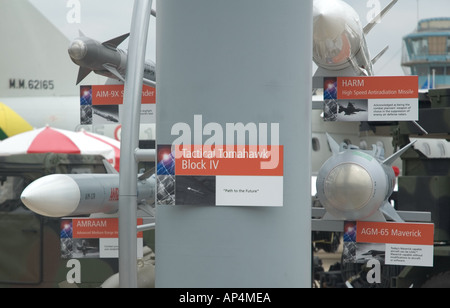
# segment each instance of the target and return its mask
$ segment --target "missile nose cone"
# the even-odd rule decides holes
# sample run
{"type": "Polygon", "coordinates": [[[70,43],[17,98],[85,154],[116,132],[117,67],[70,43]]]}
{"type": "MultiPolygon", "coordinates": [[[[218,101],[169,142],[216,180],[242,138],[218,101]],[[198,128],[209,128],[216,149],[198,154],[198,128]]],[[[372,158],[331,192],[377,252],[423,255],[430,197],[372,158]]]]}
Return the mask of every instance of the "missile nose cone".
{"type": "Polygon", "coordinates": [[[59,217],[68,216],[76,210],[80,201],[80,190],[76,182],[71,178],[62,174],[55,174],[40,178],[28,185],[22,193],[21,198],[22,202],[32,211],[41,215],[52,217],[59,217]]]}
{"type": "Polygon", "coordinates": [[[367,170],[356,164],[347,163],[338,165],[330,172],[325,181],[325,194],[331,204],[336,208],[343,211],[355,211],[364,207],[369,201],[373,194],[373,182],[371,177],[367,170]]]}
{"type": "Polygon", "coordinates": [[[86,56],[87,52],[87,45],[82,40],[78,39],[76,40],[74,40],[69,47],[68,51],[71,58],[75,60],[81,60],[86,56]]]}
{"type": "Polygon", "coordinates": [[[314,10],[314,25],[313,29],[314,33],[314,38],[320,40],[330,39],[334,39],[340,35],[345,29],[345,21],[342,15],[333,11],[329,9],[331,8],[321,6],[317,7],[315,5],[314,10]]]}

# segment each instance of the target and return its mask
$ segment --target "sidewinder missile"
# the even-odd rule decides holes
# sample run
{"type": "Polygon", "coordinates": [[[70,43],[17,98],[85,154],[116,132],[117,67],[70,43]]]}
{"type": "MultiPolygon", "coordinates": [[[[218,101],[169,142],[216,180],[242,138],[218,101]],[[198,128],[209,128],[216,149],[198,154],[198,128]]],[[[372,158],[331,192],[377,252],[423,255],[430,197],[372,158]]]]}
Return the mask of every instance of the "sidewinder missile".
{"type": "MultiPolygon", "coordinates": [[[[119,195],[119,174],[54,174],[40,178],[28,185],[22,193],[21,198],[22,202],[32,211],[41,215],[51,217],[59,217],[85,215],[97,213],[111,214],[118,211],[119,195]]],[[[140,177],[138,183],[138,200],[142,203],[153,204],[155,199],[155,186],[156,184],[155,175],[146,178],[140,177]]]]}
{"type": "MultiPolygon", "coordinates": [[[[89,73],[93,71],[98,74],[106,77],[115,79],[125,82],[127,62],[127,53],[117,47],[130,35],[128,33],[102,43],[85,36],[80,30],[80,36],[70,43],[68,50],[71,60],[80,67],[77,80],[78,85],[89,73]]],[[[155,87],[155,64],[150,61],[146,61],[144,67],[144,84],[155,87]]]]}
{"type": "Polygon", "coordinates": [[[385,221],[384,213],[389,218],[398,222],[403,221],[388,201],[395,187],[396,177],[392,163],[410,147],[414,144],[414,142],[405,147],[387,159],[384,159],[384,155],[375,145],[372,151],[365,151],[353,146],[340,146],[327,134],[333,154],[324,164],[319,171],[316,182],[317,196],[327,212],[326,219],[357,221],[385,221]]]}

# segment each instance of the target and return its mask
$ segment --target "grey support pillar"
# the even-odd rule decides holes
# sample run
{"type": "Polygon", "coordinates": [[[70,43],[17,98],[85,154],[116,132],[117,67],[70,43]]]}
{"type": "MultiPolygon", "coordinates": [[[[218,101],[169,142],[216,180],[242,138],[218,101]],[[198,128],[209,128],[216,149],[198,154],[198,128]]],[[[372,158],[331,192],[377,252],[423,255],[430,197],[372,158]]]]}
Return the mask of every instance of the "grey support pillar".
{"type": "Polygon", "coordinates": [[[137,288],[137,180],[138,168],[135,156],[135,151],[138,147],[139,141],[140,114],[146,44],[147,40],[152,0],[135,0],[130,36],[127,67],[127,72],[124,93],[124,114],[122,127],[120,173],[119,194],[119,271],[120,287],[137,288]]]}
{"type": "MultiPolygon", "coordinates": [[[[282,185],[264,189],[270,192],[270,201],[259,200],[261,207],[241,198],[234,204],[217,204],[217,199],[207,203],[188,204],[177,199],[177,193],[183,189],[175,172],[175,203],[171,205],[157,205],[156,240],[156,287],[228,288],[311,287],[311,204],[310,195],[312,51],[312,0],[213,0],[164,0],[157,3],[157,145],[171,145],[180,135],[180,127],[191,128],[193,144],[204,144],[214,136],[226,135],[226,143],[234,139],[226,133],[227,123],[255,124],[260,134],[266,122],[269,132],[269,144],[275,135],[279,136],[278,143],[284,147],[282,185]]],[[[191,193],[204,194],[188,187],[191,193]]],[[[251,136],[246,137],[247,144],[251,143],[251,136]]]]}

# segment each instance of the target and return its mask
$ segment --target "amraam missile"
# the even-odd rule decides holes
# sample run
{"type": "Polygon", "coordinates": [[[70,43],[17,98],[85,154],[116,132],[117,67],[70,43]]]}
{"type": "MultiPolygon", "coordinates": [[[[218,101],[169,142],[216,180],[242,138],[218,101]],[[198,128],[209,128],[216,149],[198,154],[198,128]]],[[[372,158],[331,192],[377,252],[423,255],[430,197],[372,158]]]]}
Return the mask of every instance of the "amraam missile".
{"type": "MultiPolygon", "coordinates": [[[[98,213],[112,214],[118,211],[119,191],[119,174],[52,174],[36,180],[26,187],[21,196],[22,201],[30,210],[43,216],[54,217],[77,216],[98,213]]],[[[156,183],[154,174],[150,177],[138,180],[138,199],[141,204],[154,204],[156,183]]]]}

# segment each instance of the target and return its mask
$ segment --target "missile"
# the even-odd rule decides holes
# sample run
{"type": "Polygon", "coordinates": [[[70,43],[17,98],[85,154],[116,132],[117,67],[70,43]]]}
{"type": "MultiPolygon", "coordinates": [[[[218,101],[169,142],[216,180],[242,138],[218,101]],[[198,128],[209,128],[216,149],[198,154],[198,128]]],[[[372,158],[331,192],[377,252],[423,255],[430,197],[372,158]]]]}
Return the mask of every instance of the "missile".
{"type": "MultiPolygon", "coordinates": [[[[52,174],[38,179],[28,185],[22,193],[21,199],[25,206],[34,212],[44,216],[53,217],[60,217],[84,215],[99,213],[111,214],[118,212],[119,198],[119,174],[52,174]]],[[[154,204],[156,183],[155,176],[152,175],[148,177],[144,176],[139,177],[137,195],[140,204],[154,204]]]]}
{"type": "MultiPolygon", "coordinates": [[[[89,74],[93,71],[98,74],[106,77],[116,79],[123,82],[125,81],[127,62],[127,53],[117,47],[130,35],[128,34],[122,35],[102,43],[86,36],[80,31],[80,36],[71,42],[68,51],[71,60],[80,67],[77,80],[77,85],[89,74]]],[[[155,64],[151,61],[146,61],[144,65],[144,84],[155,87],[155,64]]]]}
{"type": "Polygon", "coordinates": [[[319,171],[316,182],[317,194],[319,201],[325,208],[327,212],[325,219],[356,221],[385,221],[384,214],[389,218],[398,222],[403,221],[388,201],[394,189],[396,178],[395,169],[391,164],[415,143],[414,142],[408,145],[384,161],[384,154],[375,145],[372,151],[364,151],[355,146],[339,145],[327,134],[328,140],[332,149],[333,155],[324,164],[319,171]]]}
{"type": "Polygon", "coordinates": [[[353,67],[358,71],[358,75],[373,75],[372,63],[371,63],[362,25],[358,14],[350,5],[340,0],[315,0],[313,8],[313,58],[315,63],[320,67],[333,71],[343,70],[349,67],[353,67]]]}
{"type": "Polygon", "coordinates": [[[316,75],[325,76],[342,76],[346,75],[357,76],[371,76],[374,74],[373,69],[373,65],[385,52],[387,48],[383,50],[372,60],[370,56],[365,37],[399,0],[393,0],[376,16],[364,28],[358,14],[350,5],[341,0],[314,0],[313,7],[313,59],[320,69],[316,75]]]}
{"type": "Polygon", "coordinates": [[[119,123],[117,122],[119,122],[118,118],[114,117],[114,116],[104,112],[102,112],[98,110],[94,110],[93,112],[94,114],[99,116],[111,122],[119,123]]]}

